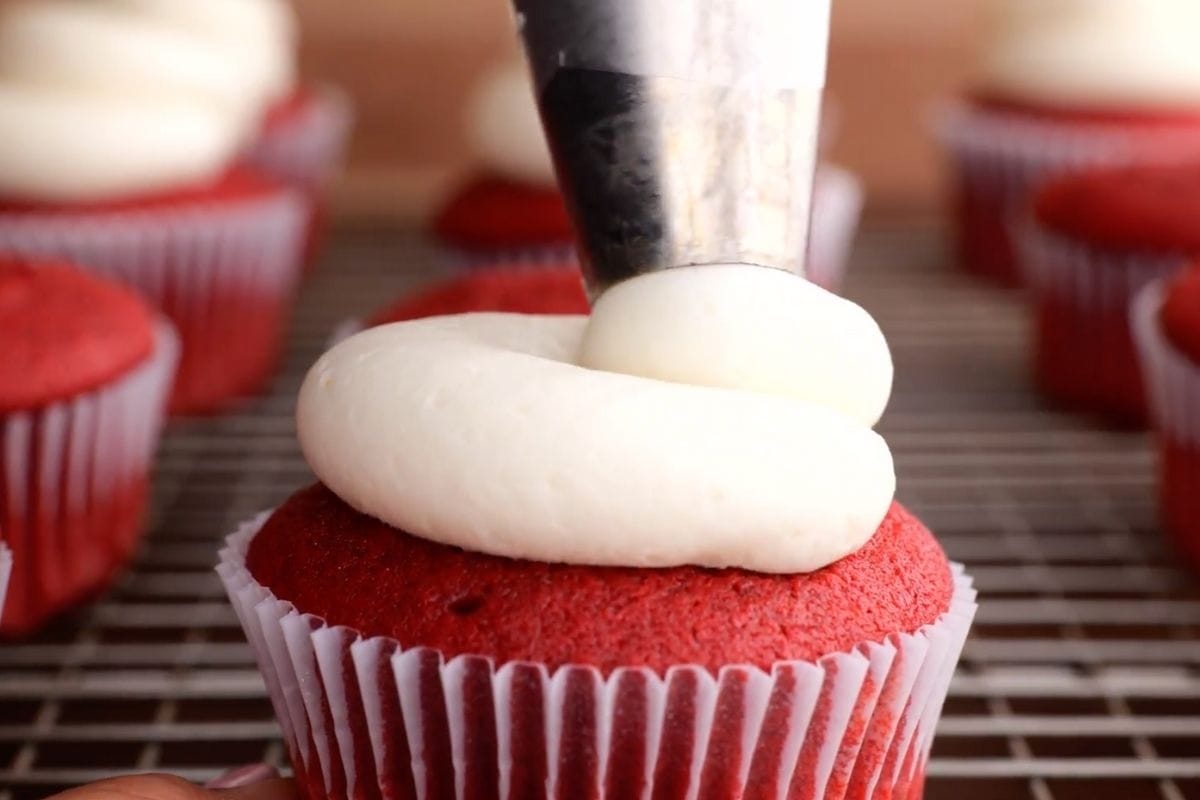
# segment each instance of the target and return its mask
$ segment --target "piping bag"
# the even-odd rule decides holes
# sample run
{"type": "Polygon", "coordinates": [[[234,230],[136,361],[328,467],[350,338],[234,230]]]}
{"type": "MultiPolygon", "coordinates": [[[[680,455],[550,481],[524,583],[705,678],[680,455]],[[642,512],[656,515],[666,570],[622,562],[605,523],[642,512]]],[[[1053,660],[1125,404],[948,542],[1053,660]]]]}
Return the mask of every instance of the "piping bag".
{"type": "Polygon", "coordinates": [[[626,278],[677,267],[714,264],[741,264],[783,269],[804,276],[829,32],[830,0],[513,0],[558,178],[575,228],[581,265],[593,299],[626,278]]]}

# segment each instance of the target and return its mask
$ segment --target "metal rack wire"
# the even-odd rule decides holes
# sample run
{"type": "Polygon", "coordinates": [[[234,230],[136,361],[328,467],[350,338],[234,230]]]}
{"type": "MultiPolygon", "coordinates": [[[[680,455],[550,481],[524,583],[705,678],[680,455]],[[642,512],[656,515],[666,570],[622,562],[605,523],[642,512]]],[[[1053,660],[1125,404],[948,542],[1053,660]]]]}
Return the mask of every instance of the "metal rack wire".
{"type": "MultiPolygon", "coordinates": [[[[1019,296],[985,288],[944,271],[936,227],[910,222],[871,224],[859,243],[849,292],[879,318],[895,350],[898,381],[891,410],[882,427],[896,455],[901,498],[938,533],[952,557],[968,563],[982,591],[982,609],[942,722],[927,792],[929,800],[970,797],[976,800],[1200,799],[1200,584],[1178,569],[1155,524],[1153,458],[1145,435],[1104,432],[1087,420],[1046,411],[1028,387],[1024,362],[1027,326],[1019,296]]],[[[437,273],[438,255],[402,233],[374,230],[342,233],[297,310],[289,355],[272,395],[232,416],[180,425],[167,435],[159,464],[152,530],[135,568],[105,598],[29,642],[0,644],[0,800],[23,800],[117,772],[165,769],[200,781],[231,765],[285,757],[260,679],[212,570],[217,543],[239,520],[276,503],[310,478],[292,436],[291,401],[301,376],[336,324],[437,273]]]]}

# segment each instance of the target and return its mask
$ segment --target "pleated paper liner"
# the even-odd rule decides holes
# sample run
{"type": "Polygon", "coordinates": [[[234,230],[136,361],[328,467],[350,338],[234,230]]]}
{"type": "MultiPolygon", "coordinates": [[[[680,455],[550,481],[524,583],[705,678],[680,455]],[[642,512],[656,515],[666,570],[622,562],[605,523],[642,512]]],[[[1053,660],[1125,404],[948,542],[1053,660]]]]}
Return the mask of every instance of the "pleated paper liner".
{"type": "Polygon", "coordinates": [[[954,175],[954,203],[960,268],[1011,286],[1021,283],[1022,272],[1010,229],[1026,211],[1032,192],[1048,178],[1078,170],[1131,163],[1168,163],[1200,158],[1200,129],[1189,134],[1177,129],[1154,129],[1125,125],[1071,122],[1029,118],[1014,114],[984,109],[962,102],[941,110],[935,124],[936,135],[949,154],[954,175]]]}
{"type": "Polygon", "coordinates": [[[1159,452],[1159,492],[1162,520],[1177,547],[1188,557],[1194,568],[1200,570],[1200,366],[1169,341],[1159,320],[1165,297],[1167,280],[1158,280],[1141,290],[1131,308],[1131,321],[1156,428],[1159,452]]]}
{"type": "Polygon", "coordinates": [[[216,412],[259,390],[270,378],[277,363],[298,280],[306,211],[304,198],[287,190],[266,197],[232,202],[198,203],[186,209],[37,214],[32,212],[0,214],[0,250],[31,255],[64,257],[87,269],[131,286],[172,321],[182,341],[182,354],[170,406],[173,414],[216,412]]]}
{"type": "Polygon", "coordinates": [[[309,203],[304,262],[309,269],[315,265],[317,252],[323,242],[328,222],[327,194],[331,183],[342,169],[354,124],[354,107],[348,95],[338,87],[322,84],[313,91],[312,100],[300,115],[265,131],[243,157],[246,163],[293,186],[305,194],[309,203]]]}
{"type": "Polygon", "coordinates": [[[300,613],[257,582],[245,567],[246,549],[269,515],[261,515],[229,538],[218,569],[263,673],[300,782],[307,798],[609,798],[613,800],[687,798],[905,798],[919,800],[934,729],[975,610],[975,591],[959,566],[951,607],[936,623],[812,662],[783,662],[768,672],[745,666],[725,666],[716,677],[698,665],[677,665],[662,675],[642,668],[620,669],[607,676],[587,665],[565,666],[553,671],[540,664],[510,663],[499,666],[484,658],[465,656],[446,660],[435,650],[405,647],[388,637],[367,638],[300,613]]]}
{"type": "Polygon", "coordinates": [[[807,266],[809,280],[835,293],[841,291],[865,202],[865,193],[861,180],[853,173],[843,168],[826,164],[819,167],[814,187],[812,225],[807,266]]]}
{"type": "Polygon", "coordinates": [[[167,322],[157,324],[154,352],[148,360],[127,374],[99,389],[35,410],[0,415],[0,538],[11,551],[12,565],[7,602],[0,617],[0,633],[26,633],[57,612],[102,589],[129,558],[139,541],[148,494],[148,481],[166,412],[166,405],[179,353],[178,339],[167,322]]]}
{"type": "Polygon", "coordinates": [[[12,567],[12,554],[10,549],[2,542],[0,542],[0,617],[2,617],[5,604],[5,600],[12,567]]]}
{"type": "Polygon", "coordinates": [[[1154,281],[1174,274],[1188,263],[1184,256],[1101,250],[1059,235],[1025,217],[1015,228],[1026,282],[1036,303],[1035,372],[1040,387],[1054,400],[1074,410],[1103,415],[1115,424],[1139,426],[1148,422],[1148,407],[1129,322],[1129,307],[1139,290],[1154,281]]]}

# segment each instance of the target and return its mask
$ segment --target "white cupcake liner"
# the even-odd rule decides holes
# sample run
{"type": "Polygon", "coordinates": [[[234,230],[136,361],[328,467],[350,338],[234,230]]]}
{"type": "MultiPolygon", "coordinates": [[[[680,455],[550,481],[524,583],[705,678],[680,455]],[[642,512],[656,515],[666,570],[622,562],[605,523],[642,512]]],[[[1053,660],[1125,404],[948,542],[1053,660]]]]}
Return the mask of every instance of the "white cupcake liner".
{"type": "Polygon", "coordinates": [[[41,408],[0,415],[0,538],[13,551],[7,607],[0,619],[0,631],[27,629],[84,593],[97,589],[135,548],[147,494],[147,483],[166,411],[166,404],[179,354],[179,343],[171,326],[164,321],[156,324],[154,352],[143,364],[106,386],[41,408]]]}
{"type": "Polygon", "coordinates": [[[469,797],[482,784],[495,783],[500,799],[518,796],[644,798],[664,796],[694,798],[715,790],[723,797],[763,798],[868,796],[887,787],[909,788],[921,782],[935,726],[975,610],[975,592],[960,566],[954,566],[956,586],[950,609],[934,624],[815,662],[784,662],[767,672],[744,666],[725,666],[715,678],[701,666],[680,664],[661,677],[650,669],[618,669],[606,678],[590,666],[568,666],[552,671],[538,664],[507,664],[497,669],[489,659],[462,656],[445,661],[435,650],[405,647],[386,637],[365,638],[298,611],[257,582],[244,565],[248,546],[269,515],[263,514],[228,538],[218,570],[257,657],[297,770],[329,797],[411,796],[396,785],[414,788],[416,797],[469,797]]]}
{"type": "Polygon", "coordinates": [[[1033,118],[1014,113],[981,109],[963,101],[941,109],[934,122],[934,133],[949,153],[963,193],[974,198],[989,198],[989,204],[1000,207],[1002,218],[996,223],[1008,228],[1027,212],[1032,193],[1049,179],[1065,173],[1137,163],[1176,163],[1200,157],[1200,127],[1190,133],[1175,129],[1138,129],[1128,125],[1072,122],[1033,118]]]}
{"type": "Polygon", "coordinates": [[[1136,294],[1145,286],[1157,280],[1173,275],[1189,263],[1189,259],[1181,254],[1104,250],[1053,232],[1026,215],[1017,222],[1013,228],[1026,286],[1037,296],[1051,296],[1070,303],[1076,308],[1098,312],[1127,309],[1136,294]]]}
{"type": "Polygon", "coordinates": [[[861,180],[850,171],[831,165],[822,165],[818,170],[814,186],[813,214],[807,267],[809,280],[831,291],[839,292],[844,279],[865,202],[865,193],[861,180]]]}
{"type": "Polygon", "coordinates": [[[1170,343],[1162,327],[1159,317],[1166,295],[1166,279],[1160,279],[1149,284],[1138,293],[1130,309],[1131,325],[1156,426],[1167,437],[1176,443],[1200,450],[1200,367],[1170,343]]]}
{"type": "Polygon", "coordinates": [[[301,116],[290,123],[277,126],[258,138],[243,157],[245,162],[284,181],[312,190],[322,190],[341,169],[354,123],[354,108],[349,96],[341,89],[327,84],[314,89],[314,100],[301,116]]]}
{"type": "Polygon", "coordinates": [[[282,190],[268,197],[234,201],[197,202],[193,207],[110,212],[48,213],[26,212],[0,213],[0,250],[34,256],[59,257],[133,288],[174,322],[183,344],[173,408],[187,411],[212,410],[264,377],[281,342],[299,276],[307,210],[304,199],[292,191],[282,190]]]}
{"type": "Polygon", "coordinates": [[[0,542],[0,618],[3,618],[3,613],[8,584],[12,567],[12,554],[10,549],[2,542],[0,542]]]}

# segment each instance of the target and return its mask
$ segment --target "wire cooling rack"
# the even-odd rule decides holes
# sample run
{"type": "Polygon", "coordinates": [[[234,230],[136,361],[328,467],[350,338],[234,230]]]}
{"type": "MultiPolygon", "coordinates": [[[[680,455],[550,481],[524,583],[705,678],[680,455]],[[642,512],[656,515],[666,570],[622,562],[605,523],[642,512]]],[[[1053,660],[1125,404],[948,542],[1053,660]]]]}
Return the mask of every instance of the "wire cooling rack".
{"type": "MultiPolygon", "coordinates": [[[[930,524],[954,559],[967,562],[983,594],[979,617],[949,700],[931,766],[927,800],[1123,800],[1200,798],[1200,585],[1177,568],[1155,525],[1153,457],[1144,435],[1103,432],[1088,420],[1046,411],[1025,378],[1026,318],[1019,296],[983,287],[946,271],[935,225],[909,221],[870,224],[859,242],[848,293],[879,318],[895,350],[898,385],[882,429],[896,454],[901,498],[930,524]]],[[[356,230],[338,235],[297,310],[288,357],[272,395],[234,415],[176,426],[165,439],[159,464],[151,533],[134,568],[107,597],[27,643],[0,643],[0,800],[37,799],[64,787],[122,772],[160,769],[201,781],[232,765],[285,758],[260,679],[212,568],[219,541],[237,523],[311,480],[294,441],[291,408],[299,381],[335,324],[439,273],[439,256],[410,236],[386,230],[356,230]]]]}

